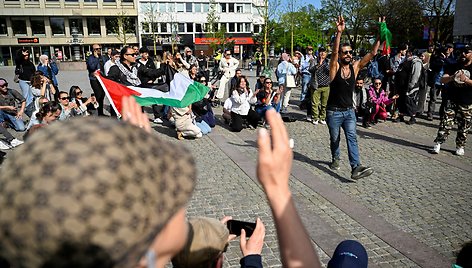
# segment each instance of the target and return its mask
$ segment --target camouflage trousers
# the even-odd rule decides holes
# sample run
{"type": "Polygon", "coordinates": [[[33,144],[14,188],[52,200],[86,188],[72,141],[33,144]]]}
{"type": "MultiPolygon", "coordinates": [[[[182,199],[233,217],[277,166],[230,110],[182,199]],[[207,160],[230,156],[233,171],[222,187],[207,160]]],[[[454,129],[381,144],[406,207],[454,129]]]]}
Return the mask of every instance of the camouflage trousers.
{"type": "Polygon", "coordinates": [[[453,126],[455,121],[457,122],[458,126],[456,141],[456,147],[464,147],[466,143],[467,135],[471,127],[472,121],[472,104],[468,105],[459,105],[450,101],[447,105],[444,113],[445,113],[441,121],[435,142],[440,144],[444,143],[447,139],[453,126]]]}

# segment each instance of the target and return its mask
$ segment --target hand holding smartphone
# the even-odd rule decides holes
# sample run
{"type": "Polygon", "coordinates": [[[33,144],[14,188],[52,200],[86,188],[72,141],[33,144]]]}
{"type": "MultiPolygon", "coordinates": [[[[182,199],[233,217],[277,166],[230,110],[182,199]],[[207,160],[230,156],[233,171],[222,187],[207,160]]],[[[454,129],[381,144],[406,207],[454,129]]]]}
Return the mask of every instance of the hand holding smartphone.
{"type": "Polygon", "coordinates": [[[241,229],[244,229],[246,233],[246,237],[250,237],[253,233],[256,227],[256,223],[251,222],[247,222],[235,220],[229,220],[227,223],[227,227],[229,231],[230,234],[235,234],[233,235],[240,236],[241,234],[241,229]]]}

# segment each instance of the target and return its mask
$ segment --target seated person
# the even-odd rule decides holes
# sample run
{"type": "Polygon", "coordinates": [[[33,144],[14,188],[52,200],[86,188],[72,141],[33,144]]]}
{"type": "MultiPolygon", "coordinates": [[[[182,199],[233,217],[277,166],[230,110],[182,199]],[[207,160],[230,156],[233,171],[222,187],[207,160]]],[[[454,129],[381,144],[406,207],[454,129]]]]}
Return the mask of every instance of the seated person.
{"type": "Polygon", "coordinates": [[[274,107],[278,113],[280,109],[279,95],[276,91],[272,89],[272,81],[270,78],[266,78],[265,80],[264,78],[264,88],[260,90],[256,90],[257,104],[256,102],[255,110],[259,115],[262,118],[266,117],[265,116],[265,112],[269,109],[273,109],[274,107]]]}
{"type": "Polygon", "coordinates": [[[60,104],[54,101],[50,101],[43,104],[42,105],[38,112],[34,114],[29,123],[27,129],[30,129],[32,126],[40,124],[44,125],[48,125],[53,122],[57,120],[59,118],[62,111],[62,108],[60,104]]]}
{"type": "Polygon", "coordinates": [[[202,130],[196,125],[194,121],[195,117],[190,106],[181,108],[172,107],[171,112],[172,110],[172,116],[175,121],[175,126],[177,133],[177,137],[180,141],[185,138],[199,138],[203,136],[202,130]]]}
{"type": "Polygon", "coordinates": [[[23,119],[23,113],[25,112],[26,104],[26,99],[17,91],[13,89],[8,88],[8,84],[5,78],[0,78],[0,122],[4,127],[8,126],[19,132],[25,131],[25,125],[23,119]],[[19,104],[20,108],[17,108],[19,104]]]}
{"type": "MultiPolygon", "coordinates": [[[[226,217],[220,221],[211,218],[201,217],[198,217],[189,219],[189,236],[187,242],[182,251],[177,254],[172,260],[172,264],[174,268],[223,268],[224,253],[228,246],[228,242],[235,238],[235,235],[230,235],[226,223],[232,217],[226,217]]],[[[247,240],[243,229],[241,234],[240,245],[243,257],[240,261],[241,267],[262,267],[261,255],[265,233],[265,228],[261,220],[258,218],[256,228],[252,236],[247,240]]]]}
{"type": "Polygon", "coordinates": [[[59,94],[59,103],[61,106],[61,113],[58,119],[60,121],[64,121],[69,119],[77,115],[76,108],[77,110],[77,105],[73,102],[70,101],[70,98],[68,93],[64,91],[60,91],[59,94]]]}
{"type": "Polygon", "coordinates": [[[75,103],[77,107],[76,110],[77,115],[87,116],[92,115],[98,115],[97,110],[98,109],[99,105],[94,94],[89,98],[85,98],[87,97],[83,96],[83,92],[80,88],[79,86],[72,86],[69,91],[69,95],[71,98],[71,102],[75,103]]]}
{"type": "Polygon", "coordinates": [[[264,82],[267,77],[264,75],[260,75],[258,80],[256,81],[255,90],[262,89],[264,88],[264,82]]]}
{"type": "Polygon", "coordinates": [[[40,97],[44,97],[49,101],[53,101],[57,99],[58,95],[58,93],[53,83],[40,71],[36,71],[32,77],[31,80],[31,88],[33,95],[36,99],[35,106],[34,110],[38,110],[39,106],[37,101],[40,97]]]}
{"type": "Polygon", "coordinates": [[[369,115],[369,119],[366,123],[367,127],[371,124],[376,124],[379,118],[381,120],[386,120],[387,116],[387,112],[385,107],[390,104],[400,96],[395,94],[390,100],[385,92],[385,91],[382,87],[382,83],[380,79],[375,79],[373,84],[369,90],[369,101],[371,106],[371,110],[369,115]]]}
{"type": "Polygon", "coordinates": [[[251,109],[251,104],[254,104],[257,100],[253,93],[249,87],[246,76],[241,76],[238,80],[237,86],[232,92],[231,98],[232,102],[231,115],[231,124],[230,126],[233,132],[240,132],[243,128],[246,120],[248,127],[256,128],[260,119],[259,115],[255,111],[251,109]]]}
{"type": "Polygon", "coordinates": [[[223,112],[222,116],[225,122],[225,124],[230,124],[231,118],[231,114],[232,102],[231,98],[227,98],[223,105],[223,112]]]}

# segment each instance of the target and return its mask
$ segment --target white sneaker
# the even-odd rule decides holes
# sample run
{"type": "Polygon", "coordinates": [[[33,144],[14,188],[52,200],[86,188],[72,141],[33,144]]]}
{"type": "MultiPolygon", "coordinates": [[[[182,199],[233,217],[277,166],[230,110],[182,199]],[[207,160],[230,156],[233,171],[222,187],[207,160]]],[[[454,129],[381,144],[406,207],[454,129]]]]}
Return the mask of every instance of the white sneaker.
{"type": "Polygon", "coordinates": [[[8,150],[12,148],[11,146],[2,141],[0,141],[0,150],[8,150]]]}
{"type": "Polygon", "coordinates": [[[306,119],[306,121],[311,122],[313,122],[313,120],[311,116],[307,116],[306,119]]]}
{"type": "Polygon", "coordinates": [[[163,124],[163,120],[159,118],[157,118],[153,120],[153,123],[158,124],[163,124]]]}
{"type": "Polygon", "coordinates": [[[438,154],[440,151],[441,145],[440,143],[436,143],[434,146],[432,151],[431,152],[435,154],[438,154]]]}
{"type": "Polygon", "coordinates": [[[24,141],[21,141],[15,138],[16,139],[13,139],[10,143],[12,147],[15,147],[20,145],[24,143],[24,141]]]}
{"type": "Polygon", "coordinates": [[[203,133],[201,132],[200,132],[194,137],[199,138],[203,137],[203,133]]]}
{"type": "Polygon", "coordinates": [[[326,121],[324,120],[320,120],[320,124],[325,125],[326,125],[326,121]]]}
{"type": "Polygon", "coordinates": [[[459,149],[458,147],[455,153],[455,154],[459,156],[463,156],[465,152],[464,149],[464,147],[459,147],[459,149]]]}
{"type": "Polygon", "coordinates": [[[317,120],[313,120],[313,124],[316,125],[318,125],[319,121],[317,120]]]}

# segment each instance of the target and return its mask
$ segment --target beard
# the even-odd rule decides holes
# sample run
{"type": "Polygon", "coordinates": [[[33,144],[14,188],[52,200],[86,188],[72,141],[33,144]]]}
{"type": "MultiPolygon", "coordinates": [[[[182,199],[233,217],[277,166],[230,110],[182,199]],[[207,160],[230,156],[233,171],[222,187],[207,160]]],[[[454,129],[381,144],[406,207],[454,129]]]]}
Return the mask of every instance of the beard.
{"type": "Polygon", "coordinates": [[[344,65],[346,65],[350,64],[352,59],[349,57],[343,57],[345,58],[341,58],[340,62],[344,65]]]}

